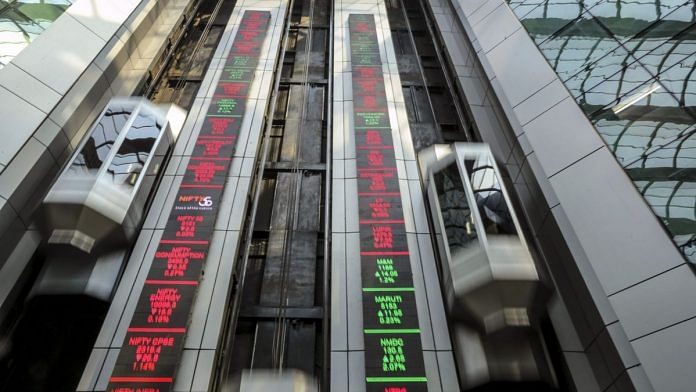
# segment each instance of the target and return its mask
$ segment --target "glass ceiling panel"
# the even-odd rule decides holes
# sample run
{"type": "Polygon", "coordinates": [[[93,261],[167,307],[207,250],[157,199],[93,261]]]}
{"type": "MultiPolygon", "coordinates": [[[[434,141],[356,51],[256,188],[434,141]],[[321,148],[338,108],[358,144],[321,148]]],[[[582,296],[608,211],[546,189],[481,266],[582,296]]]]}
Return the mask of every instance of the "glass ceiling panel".
{"type": "Polygon", "coordinates": [[[0,1],[0,69],[8,63],[37,37],[72,4],[70,0],[28,0],[18,1],[13,0],[9,1],[0,1]]]}

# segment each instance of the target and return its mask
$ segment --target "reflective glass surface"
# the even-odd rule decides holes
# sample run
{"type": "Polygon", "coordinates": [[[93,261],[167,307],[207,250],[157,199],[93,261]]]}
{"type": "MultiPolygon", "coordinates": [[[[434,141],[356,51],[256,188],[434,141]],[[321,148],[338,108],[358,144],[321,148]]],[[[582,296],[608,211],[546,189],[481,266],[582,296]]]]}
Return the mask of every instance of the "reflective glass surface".
{"type": "Polygon", "coordinates": [[[0,68],[4,67],[10,61],[23,49],[39,35],[72,4],[72,0],[0,0],[0,68]]]}
{"type": "Polygon", "coordinates": [[[113,145],[132,112],[133,107],[125,105],[112,105],[105,112],[92,131],[92,133],[85,143],[69,168],[68,172],[76,175],[85,174],[96,174],[109,154],[113,145]]]}
{"type": "Polygon", "coordinates": [[[590,118],[610,149],[615,155],[621,164],[625,165],[670,143],[686,134],[690,133],[694,128],[694,119],[689,112],[685,110],[673,96],[664,90],[661,84],[653,83],[643,85],[631,94],[624,96],[621,100],[611,104],[595,112],[590,118]]]}
{"type": "Polygon", "coordinates": [[[516,234],[516,229],[502,190],[499,180],[490,157],[486,155],[475,160],[465,159],[465,165],[476,201],[479,213],[484,227],[487,234],[501,235],[512,235],[516,234]]]}
{"type": "Polygon", "coordinates": [[[133,187],[136,183],[146,163],[148,158],[153,152],[153,148],[157,138],[162,130],[162,124],[158,122],[156,116],[147,112],[143,107],[134,120],[117,152],[114,156],[107,171],[111,176],[114,183],[128,187],[133,187]]]}
{"type": "Polygon", "coordinates": [[[687,260],[696,264],[696,0],[508,0],[509,4],[543,54],[596,128],[687,260]]]}
{"type": "Polygon", "coordinates": [[[440,211],[443,221],[451,256],[461,250],[470,247],[475,242],[477,242],[477,235],[473,216],[464,190],[464,186],[455,162],[433,175],[440,207],[440,211]]]}

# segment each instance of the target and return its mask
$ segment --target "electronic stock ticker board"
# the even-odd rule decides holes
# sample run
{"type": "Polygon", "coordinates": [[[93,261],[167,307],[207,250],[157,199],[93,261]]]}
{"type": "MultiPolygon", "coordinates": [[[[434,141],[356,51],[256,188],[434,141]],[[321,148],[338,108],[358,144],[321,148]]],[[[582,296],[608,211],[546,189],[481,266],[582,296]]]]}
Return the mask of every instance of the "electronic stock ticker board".
{"type": "Polygon", "coordinates": [[[375,22],[373,14],[350,14],[349,19],[350,48],[352,68],[353,114],[357,164],[361,267],[366,386],[368,392],[406,392],[427,391],[427,386],[411,267],[391,128],[375,22]]]}
{"type": "Polygon", "coordinates": [[[243,16],[192,154],[149,271],[108,385],[109,392],[163,392],[171,390],[182,353],[192,307],[209,247],[219,206],[244,116],[250,88],[270,23],[271,13],[267,11],[246,11],[243,16]]]}

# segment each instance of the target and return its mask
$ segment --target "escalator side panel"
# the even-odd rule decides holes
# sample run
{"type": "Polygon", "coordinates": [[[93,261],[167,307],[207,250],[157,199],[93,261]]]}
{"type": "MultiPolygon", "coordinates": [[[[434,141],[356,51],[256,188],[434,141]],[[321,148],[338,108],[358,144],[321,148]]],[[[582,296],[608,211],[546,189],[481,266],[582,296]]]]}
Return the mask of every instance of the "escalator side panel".
{"type": "MultiPolygon", "coordinates": [[[[381,68],[386,92],[389,121],[375,121],[369,143],[366,128],[357,130],[368,122],[357,124],[357,119],[335,123],[333,129],[333,167],[344,169],[340,175],[334,174],[331,185],[334,190],[333,240],[332,299],[331,380],[335,390],[376,390],[399,389],[409,382],[408,390],[459,390],[456,374],[452,372],[454,362],[426,215],[415,153],[419,147],[412,135],[420,130],[412,127],[402,89],[399,59],[401,54],[395,54],[395,37],[390,30],[385,3],[379,0],[357,4],[343,3],[335,14],[334,39],[335,53],[333,78],[337,90],[349,93],[332,97],[334,118],[352,118],[361,93],[350,81],[358,72],[352,62],[348,18],[350,14],[368,15],[375,18],[377,40],[382,64],[381,68]],[[365,256],[373,256],[373,251],[360,253],[365,243],[384,245],[366,233],[356,234],[356,228],[370,227],[363,210],[372,211],[380,216],[379,208],[385,201],[402,206],[406,234],[404,239],[393,238],[394,250],[398,241],[404,241],[409,252],[393,256],[393,265],[409,263],[414,286],[393,288],[403,290],[402,298],[415,298],[418,328],[404,328],[400,335],[413,334],[419,339],[422,352],[408,354],[412,356],[422,355],[425,367],[425,380],[399,366],[394,366],[389,354],[388,340],[376,340],[371,336],[384,336],[388,333],[371,326],[376,323],[369,303],[365,304],[365,293],[382,288],[373,285],[389,283],[379,280],[380,273],[362,274],[366,269],[365,256]],[[395,157],[397,170],[387,181],[391,187],[396,180],[398,192],[384,193],[380,202],[359,211],[356,205],[365,188],[361,183],[366,172],[354,168],[365,168],[366,146],[371,143],[383,149],[381,133],[389,132],[393,143],[393,152],[381,154],[395,157]],[[378,364],[386,378],[369,376],[379,373],[378,364]]],[[[377,112],[377,109],[362,109],[366,113],[377,112]]],[[[373,182],[375,189],[382,188],[382,184],[373,182]]],[[[412,62],[409,69],[418,70],[412,62]]],[[[424,121],[428,114],[426,110],[422,115],[424,121]]],[[[419,344],[411,339],[414,348],[419,344]]]]}
{"type": "MultiPolygon", "coordinates": [[[[191,313],[191,319],[184,344],[184,354],[177,364],[176,377],[173,388],[191,388],[207,390],[212,383],[214,362],[224,318],[224,307],[232,282],[232,273],[242,225],[241,220],[248,205],[247,195],[250,189],[250,178],[257,155],[260,136],[271,87],[266,81],[271,80],[273,75],[272,66],[277,60],[279,37],[284,24],[288,1],[279,0],[276,4],[248,1],[236,6],[226,28],[232,34],[224,34],[218,48],[229,48],[236,34],[241,16],[246,10],[269,11],[272,16],[267,36],[261,50],[260,60],[255,69],[256,74],[250,92],[251,96],[246,103],[246,114],[242,122],[235,153],[231,162],[231,170],[225,181],[224,197],[219,207],[217,222],[210,237],[210,250],[191,313]]],[[[134,253],[130,260],[100,335],[102,345],[95,347],[81,384],[84,390],[104,390],[114,363],[115,356],[123,341],[144,281],[166,221],[162,219],[149,219],[158,223],[141,231],[139,241],[143,250],[134,253]],[[108,355],[103,355],[106,348],[108,355]]],[[[173,176],[173,190],[159,189],[167,194],[162,203],[162,196],[156,197],[162,204],[151,209],[149,213],[155,215],[175,202],[177,186],[183,181],[181,175],[186,168],[201,127],[207,132],[215,132],[219,124],[202,124],[215,89],[210,87],[225,73],[220,60],[224,52],[218,49],[202,83],[198,96],[193,104],[171,161],[179,165],[178,169],[168,168],[165,175],[173,176]]],[[[210,173],[203,170],[200,175],[210,173]]]]}

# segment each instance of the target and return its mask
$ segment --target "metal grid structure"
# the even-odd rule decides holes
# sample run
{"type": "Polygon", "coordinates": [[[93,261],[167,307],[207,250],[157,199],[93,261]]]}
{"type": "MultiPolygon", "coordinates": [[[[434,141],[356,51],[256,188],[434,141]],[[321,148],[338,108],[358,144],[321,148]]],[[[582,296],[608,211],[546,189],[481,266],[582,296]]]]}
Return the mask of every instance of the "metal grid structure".
{"type": "Polygon", "coordinates": [[[231,355],[223,358],[222,372],[219,376],[219,383],[239,382],[239,375],[245,369],[298,369],[317,378],[327,375],[328,364],[323,353],[326,330],[324,326],[328,297],[322,294],[327,284],[325,270],[325,236],[327,232],[325,216],[328,167],[326,161],[328,89],[330,3],[323,0],[291,1],[289,16],[285,26],[281,59],[276,69],[273,96],[266,118],[265,131],[259,163],[253,183],[253,205],[246,217],[245,237],[247,241],[241,250],[236,274],[239,279],[237,289],[230,301],[230,315],[227,340],[224,344],[231,355]]]}

